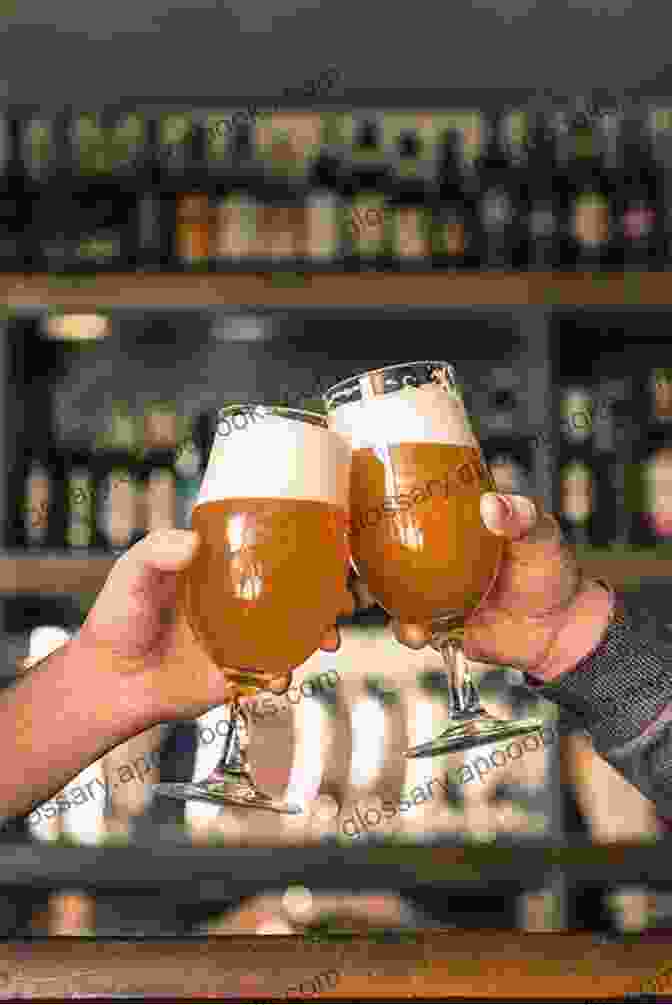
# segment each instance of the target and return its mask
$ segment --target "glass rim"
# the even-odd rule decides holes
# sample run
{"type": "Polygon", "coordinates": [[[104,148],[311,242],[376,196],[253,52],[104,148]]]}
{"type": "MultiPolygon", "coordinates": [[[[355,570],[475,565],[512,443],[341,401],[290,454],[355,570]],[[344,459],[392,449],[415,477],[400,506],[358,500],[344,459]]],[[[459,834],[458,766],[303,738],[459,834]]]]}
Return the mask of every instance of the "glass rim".
{"type": "MultiPolygon", "coordinates": [[[[360,397],[362,396],[360,382],[367,378],[371,378],[377,375],[403,369],[411,369],[421,367],[443,369],[447,371],[452,390],[459,394],[460,390],[457,380],[454,366],[444,360],[417,360],[388,365],[359,373],[338,382],[327,389],[321,396],[328,409],[332,408],[334,394],[340,396],[351,387],[360,391],[360,397]]],[[[396,387],[379,392],[380,395],[400,390],[396,387]]],[[[431,383],[431,377],[425,383],[431,383]]]]}
{"type": "Polygon", "coordinates": [[[253,412],[258,415],[260,413],[265,416],[275,415],[295,421],[300,421],[316,425],[327,427],[327,416],[321,413],[279,405],[269,405],[262,402],[241,402],[234,404],[229,404],[217,409],[217,419],[226,418],[231,415],[242,414],[253,412]]]}

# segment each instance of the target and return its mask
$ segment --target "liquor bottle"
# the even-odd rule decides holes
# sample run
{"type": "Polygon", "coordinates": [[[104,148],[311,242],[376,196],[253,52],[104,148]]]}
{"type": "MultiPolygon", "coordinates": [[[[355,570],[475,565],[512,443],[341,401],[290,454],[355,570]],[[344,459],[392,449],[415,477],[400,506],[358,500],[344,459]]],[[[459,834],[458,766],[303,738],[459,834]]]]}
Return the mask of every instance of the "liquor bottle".
{"type": "Polygon", "coordinates": [[[211,237],[211,205],[207,167],[207,140],[205,126],[197,116],[171,115],[161,119],[161,148],[166,165],[164,190],[166,201],[170,208],[170,268],[176,271],[206,271],[209,265],[211,237]]]}
{"type": "Polygon", "coordinates": [[[476,162],[479,181],[478,201],[480,257],[482,269],[513,269],[519,267],[521,254],[523,210],[522,173],[515,169],[504,150],[504,116],[499,116],[494,121],[485,154],[476,162]]]}
{"type": "Polygon", "coordinates": [[[531,130],[526,193],[527,236],[524,245],[527,270],[540,271],[551,269],[559,265],[560,255],[559,241],[560,235],[561,206],[559,202],[559,170],[554,135],[540,116],[531,130]]]}
{"type": "Polygon", "coordinates": [[[178,434],[177,425],[177,417],[175,407],[167,403],[158,403],[151,405],[145,414],[142,475],[144,506],[144,530],[148,533],[161,529],[169,529],[177,526],[177,475],[175,464],[178,434]]]}
{"type": "Polygon", "coordinates": [[[208,130],[208,160],[212,181],[213,224],[211,248],[211,260],[214,269],[250,268],[258,259],[258,228],[261,196],[262,166],[255,154],[254,145],[254,130],[251,122],[237,121],[231,134],[212,128],[208,130]]]}
{"type": "Polygon", "coordinates": [[[70,131],[72,173],[67,211],[74,210],[77,232],[65,263],[68,270],[78,272],[120,271],[135,267],[137,252],[137,235],[135,226],[137,191],[132,187],[138,152],[142,144],[143,128],[142,121],[136,114],[120,117],[111,112],[100,115],[81,115],[75,118],[70,131]]]}
{"type": "Polygon", "coordinates": [[[432,266],[439,269],[475,269],[479,268],[477,206],[476,199],[466,190],[461,154],[461,134],[456,130],[449,130],[443,135],[439,149],[438,170],[432,217],[432,266]]]}
{"type": "Polygon", "coordinates": [[[319,148],[321,125],[321,116],[311,113],[299,112],[293,113],[275,112],[256,122],[256,133],[265,167],[262,194],[260,237],[260,251],[270,269],[303,267],[307,264],[308,234],[308,207],[309,177],[311,160],[319,148]]]}
{"type": "Polygon", "coordinates": [[[142,470],[138,457],[136,423],[127,406],[122,403],[114,403],[107,430],[97,441],[98,452],[94,459],[96,474],[96,547],[118,554],[130,547],[141,535],[141,516],[139,510],[139,489],[142,470]]]}
{"type": "Polygon", "coordinates": [[[393,267],[399,270],[429,268],[431,237],[431,184],[428,165],[423,157],[423,144],[415,130],[405,130],[398,140],[398,154],[391,194],[388,203],[388,217],[386,225],[390,233],[393,267]]]}
{"type": "Polygon", "coordinates": [[[573,126],[574,158],[570,161],[561,191],[563,198],[563,233],[561,263],[563,267],[581,270],[597,269],[602,270],[617,267],[622,262],[617,231],[618,219],[619,178],[616,172],[608,170],[598,149],[598,138],[594,124],[585,112],[579,112],[575,117],[573,126]]]}
{"type": "Polygon", "coordinates": [[[96,491],[94,462],[88,443],[68,445],[62,451],[65,497],[64,501],[65,517],[64,540],[66,549],[70,551],[93,548],[96,537],[96,491]]]}
{"type": "Polygon", "coordinates": [[[382,145],[381,127],[376,120],[367,118],[359,122],[356,127],[345,178],[345,213],[348,221],[349,233],[346,252],[346,269],[358,271],[381,268],[386,258],[386,234],[385,219],[392,182],[392,167],[385,155],[382,145]]]}
{"type": "Polygon", "coordinates": [[[650,141],[638,122],[625,124],[622,149],[621,216],[620,228],[622,247],[623,264],[626,269],[654,270],[661,264],[664,248],[664,239],[662,203],[662,185],[659,171],[654,159],[650,141]]]}
{"type": "Polygon", "coordinates": [[[345,228],[344,185],[344,161],[339,141],[338,121],[333,116],[325,115],[323,119],[323,130],[322,141],[310,168],[308,177],[307,216],[307,257],[311,270],[326,268],[342,268],[345,244],[349,235],[345,228]]]}
{"type": "Polygon", "coordinates": [[[25,168],[22,145],[23,124],[19,118],[3,115],[0,121],[0,156],[2,160],[2,172],[0,176],[0,270],[7,272],[23,271],[31,267],[32,261],[30,238],[33,205],[37,198],[36,188],[25,168]]]}
{"type": "Polygon", "coordinates": [[[137,208],[137,242],[136,265],[140,271],[156,271],[169,266],[170,260],[169,206],[167,196],[164,192],[164,160],[161,145],[160,123],[155,117],[148,117],[145,121],[145,143],[142,157],[137,174],[138,203],[137,208]]]}
{"type": "Polygon", "coordinates": [[[628,505],[628,479],[632,464],[632,426],[628,414],[632,393],[631,378],[603,378],[597,387],[593,415],[593,433],[594,467],[596,482],[596,517],[593,538],[593,543],[598,546],[626,545],[630,540],[631,516],[628,505]]]}

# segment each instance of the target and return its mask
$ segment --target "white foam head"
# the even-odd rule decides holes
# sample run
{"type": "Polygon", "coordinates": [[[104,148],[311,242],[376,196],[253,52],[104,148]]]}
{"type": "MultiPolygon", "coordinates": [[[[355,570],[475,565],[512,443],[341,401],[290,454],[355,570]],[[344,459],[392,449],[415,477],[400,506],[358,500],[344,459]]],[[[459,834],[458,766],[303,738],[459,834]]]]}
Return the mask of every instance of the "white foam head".
{"type": "Polygon", "coordinates": [[[410,387],[340,405],[329,413],[329,428],[346,438],[353,450],[405,443],[437,443],[478,448],[463,402],[459,394],[446,386],[439,386],[435,383],[428,383],[416,388],[410,387]]]}
{"type": "Polygon", "coordinates": [[[240,418],[227,436],[227,426],[222,423],[216,434],[196,504],[235,498],[284,499],[316,501],[347,507],[351,458],[350,445],[328,428],[276,414],[255,413],[245,415],[247,425],[240,418]]]}

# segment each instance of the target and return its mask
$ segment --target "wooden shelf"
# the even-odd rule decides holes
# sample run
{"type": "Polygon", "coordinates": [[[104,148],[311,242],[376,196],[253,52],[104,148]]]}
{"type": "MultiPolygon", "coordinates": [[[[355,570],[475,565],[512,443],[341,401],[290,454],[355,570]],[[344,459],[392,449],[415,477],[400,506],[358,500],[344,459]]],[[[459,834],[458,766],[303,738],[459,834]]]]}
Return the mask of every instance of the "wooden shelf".
{"type": "MultiPolygon", "coordinates": [[[[100,590],[115,560],[113,556],[101,553],[88,556],[70,556],[64,553],[26,554],[17,551],[0,554],[0,595],[35,594],[91,594],[100,590]]],[[[622,551],[612,553],[606,550],[587,551],[580,553],[579,560],[582,568],[588,576],[606,578],[615,589],[635,585],[641,581],[672,581],[672,557],[662,557],[641,552],[630,553],[622,551]]]]}
{"type": "Polygon", "coordinates": [[[113,273],[65,278],[44,274],[0,274],[0,301],[10,309],[62,308],[72,310],[111,307],[258,307],[279,308],[302,307],[419,307],[552,305],[563,306],[672,305],[672,284],[668,273],[472,273],[458,274],[442,273],[396,274],[387,272],[290,274],[284,273],[240,273],[222,274],[113,273]]]}

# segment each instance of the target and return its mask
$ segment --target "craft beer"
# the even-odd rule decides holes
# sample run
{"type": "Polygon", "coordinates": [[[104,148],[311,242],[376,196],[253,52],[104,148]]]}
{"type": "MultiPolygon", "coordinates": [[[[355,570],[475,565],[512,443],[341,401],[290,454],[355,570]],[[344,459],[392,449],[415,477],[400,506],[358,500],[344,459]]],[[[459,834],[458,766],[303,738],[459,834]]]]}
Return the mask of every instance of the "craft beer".
{"type": "Polygon", "coordinates": [[[334,407],[329,416],[329,427],[343,436],[353,449],[350,497],[350,542],[354,564],[374,597],[390,613],[408,622],[425,622],[442,618],[460,624],[478,605],[493,584],[503,550],[502,540],[486,529],[480,515],[480,496],[495,487],[476,440],[457,389],[432,382],[416,387],[409,386],[334,407]]]}
{"type": "Polygon", "coordinates": [[[180,597],[191,629],[212,660],[241,684],[241,694],[269,686],[270,682],[290,673],[318,649],[322,636],[345,607],[348,558],[346,543],[346,513],[350,459],[349,444],[328,429],[323,417],[276,409],[265,414],[256,413],[254,421],[227,438],[216,436],[190,524],[202,541],[194,560],[181,576],[180,597]]]}

